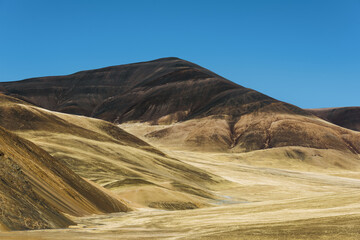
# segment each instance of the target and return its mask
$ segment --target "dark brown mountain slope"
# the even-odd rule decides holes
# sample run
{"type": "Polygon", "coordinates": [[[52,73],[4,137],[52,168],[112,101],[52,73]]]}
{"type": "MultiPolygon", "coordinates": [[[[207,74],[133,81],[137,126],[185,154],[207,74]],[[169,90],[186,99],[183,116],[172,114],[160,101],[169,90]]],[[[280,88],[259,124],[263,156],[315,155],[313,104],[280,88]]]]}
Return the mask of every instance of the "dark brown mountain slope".
{"type": "Polygon", "coordinates": [[[77,114],[100,118],[111,122],[142,121],[157,121],[161,119],[166,122],[183,120],[212,115],[224,114],[236,117],[274,103],[279,105],[269,110],[284,112],[293,112],[306,115],[305,111],[285,103],[280,102],[253,90],[242,87],[219,76],[214,73],[195,64],[176,58],[165,58],[147,62],[116,66],[81,72],[65,76],[34,78],[16,82],[0,83],[0,89],[7,94],[13,95],[47,109],[61,112],[77,114]]]}
{"type": "Polygon", "coordinates": [[[42,107],[57,111],[86,115],[118,123],[137,121],[159,124],[180,123],[159,131],[149,132],[146,137],[154,139],[165,140],[176,145],[212,151],[247,151],[284,146],[299,146],[330,149],[360,153],[359,135],[322,122],[310,113],[295,106],[274,99],[251,89],[245,88],[227,80],[206,69],[192,63],[176,58],[166,58],[152,61],[105,68],[80,72],[70,75],[53,77],[35,78],[16,82],[0,83],[0,89],[7,94],[16,96],[42,107]]]}
{"type": "Polygon", "coordinates": [[[125,211],[130,209],[117,199],[109,195],[99,188],[81,178],[63,164],[53,158],[46,152],[34,144],[11,133],[0,127],[0,205],[1,209],[0,220],[0,229],[5,230],[39,229],[46,228],[62,228],[71,225],[73,222],[63,215],[63,213],[69,214],[75,216],[81,216],[98,213],[103,213],[125,211]]]}
{"type": "Polygon", "coordinates": [[[325,120],[342,127],[357,131],[360,131],[360,107],[342,107],[338,108],[334,108],[312,109],[307,109],[309,112],[325,120]]]}

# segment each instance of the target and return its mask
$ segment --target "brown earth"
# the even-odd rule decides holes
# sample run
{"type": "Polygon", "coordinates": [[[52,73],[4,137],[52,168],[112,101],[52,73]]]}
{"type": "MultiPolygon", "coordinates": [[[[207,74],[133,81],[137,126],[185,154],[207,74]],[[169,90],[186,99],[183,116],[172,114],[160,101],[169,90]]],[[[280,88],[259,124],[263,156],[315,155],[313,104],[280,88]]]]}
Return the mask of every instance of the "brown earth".
{"type": "Polygon", "coordinates": [[[360,107],[342,107],[338,108],[333,108],[311,109],[307,109],[309,112],[325,120],[342,127],[357,131],[360,131],[360,107]]]}
{"type": "Polygon", "coordinates": [[[169,147],[180,150],[183,149],[202,151],[235,152],[246,152],[255,150],[289,146],[300,146],[321,149],[331,149],[358,154],[360,153],[360,134],[356,132],[331,124],[315,117],[290,114],[268,113],[251,113],[243,116],[232,124],[223,119],[214,116],[198,119],[194,119],[169,125],[163,125],[161,126],[148,124],[132,123],[121,124],[120,126],[131,133],[149,142],[160,146],[169,147]]]}

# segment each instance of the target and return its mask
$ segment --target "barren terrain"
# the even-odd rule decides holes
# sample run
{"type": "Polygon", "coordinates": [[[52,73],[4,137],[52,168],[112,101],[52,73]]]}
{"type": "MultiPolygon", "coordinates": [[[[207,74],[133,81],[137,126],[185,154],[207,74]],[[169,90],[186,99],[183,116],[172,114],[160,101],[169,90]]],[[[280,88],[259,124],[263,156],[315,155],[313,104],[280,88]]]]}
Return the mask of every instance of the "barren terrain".
{"type": "MultiPolygon", "coordinates": [[[[224,200],[210,201],[213,206],[201,209],[169,211],[141,208],[129,213],[119,213],[86,217],[72,218],[78,225],[69,229],[3,233],[0,236],[6,239],[71,239],[244,239],[358,239],[360,235],[358,225],[360,221],[360,174],[356,169],[359,165],[355,165],[353,170],[348,170],[337,167],[322,168],[303,162],[299,159],[290,159],[283,157],[277,152],[264,155],[262,151],[253,152],[251,157],[244,154],[226,154],[170,150],[162,149],[167,154],[199,168],[206,170],[234,183],[230,187],[214,190],[214,194],[221,195],[224,200]]],[[[283,151],[292,151],[286,147],[283,151]]],[[[309,149],[300,149],[307,153],[309,149]]]]}
{"type": "Polygon", "coordinates": [[[282,239],[360,239],[360,134],[357,130],[357,108],[320,111],[308,111],[236,84],[198,65],[176,58],[165,58],[152,61],[84,71],[64,76],[36,78],[0,84],[0,239],[24,240],[67,239],[282,239]],[[345,120],[346,126],[329,117],[345,120]]]}
{"type": "Polygon", "coordinates": [[[328,108],[312,109],[308,109],[309,112],[325,120],[346,128],[351,129],[356,131],[360,131],[360,107],[341,107],[339,108],[328,108]]]}

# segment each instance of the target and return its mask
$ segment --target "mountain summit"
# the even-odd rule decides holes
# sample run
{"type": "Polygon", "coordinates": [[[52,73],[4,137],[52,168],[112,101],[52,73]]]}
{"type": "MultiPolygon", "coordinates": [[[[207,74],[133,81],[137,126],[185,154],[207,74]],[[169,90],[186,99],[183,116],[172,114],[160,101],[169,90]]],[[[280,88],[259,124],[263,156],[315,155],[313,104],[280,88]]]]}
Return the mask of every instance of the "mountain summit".
{"type": "Polygon", "coordinates": [[[0,83],[0,87],[7,93],[37,105],[51,110],[94,117],[120,123],[130,121],[174,122],[211,115],[225,115],[237,117],[249,112],[267,107],[277,111],[288,112],[294,111],[303,115],[307,114],[305,111],[285,103],[280,102],[253,90],[240,86],[208,70],[190,62],[176,58],[163,58],[154,61],[108,67],[99,69],[78,72],[70,75],[64,76],[34,78],[16,82],[0,83]]]}

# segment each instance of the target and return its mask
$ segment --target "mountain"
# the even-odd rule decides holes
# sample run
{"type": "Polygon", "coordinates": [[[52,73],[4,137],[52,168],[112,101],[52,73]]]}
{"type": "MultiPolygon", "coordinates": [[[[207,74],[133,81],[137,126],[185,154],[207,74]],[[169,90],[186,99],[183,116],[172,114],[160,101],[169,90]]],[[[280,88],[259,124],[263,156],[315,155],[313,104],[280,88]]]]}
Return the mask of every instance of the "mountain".
{"type": "Polygon", "coordinates": [[[360,147],[359,134],[324,122],[307,111],[287,103],[282,102],[253,90],[238,85],[208,70],[190,62],[176,58],[164,58],[152,61],[79,72],[65,76],[34,78],[16,82],[0,83],[0,91],[47,109],[98,118],[117,123],[144,122],[154,126],[147,127],[140,136],[160,144],[170,145],[175,147],[209,151],[223,151],[240,152],[287,146],[298,146],[323,149],[332,149],[360,154],[360,147]],[[159,129],[157,125],[164,125],[159,129]]]}
{"type": "Polygon", "coordinates": [[[226,185],[226,181],[217,176],[168,156],[154,147],[108,122],[101,120],[86,117],[54,112],[40,108],[13,97],[0,94],[0,126],[5,128],[34,143],[48,152],[55,159],[70,168],[77,174],[100,185],[109,190],[133,207],[149,207],[174,210],[179,209],[195,208],[207,206],[209,201],[216,198],[210,190],[214,187],[226,185]]]}
{"type": "Polygon", "coordinates": [[[65,76],[34,78],[16,82],[0,83],[0,90],[7,94],[12,95],[36,105],[50,110],[99,118],[113,122],[121,123],[129,121],[152,121],[158,123],[169,123],[212,115],[226,115],[237,117],[260,108],[275,104],[271,109],[281,112],[296,112],[308,116],[307,112],[288,104],[283,103],[250,89],[245,88],[223,78],[214,73],[195,64],[176,58],[164,58],[153,61],[116,66],[80,72],[65,76]]]}
{"type": "Polygon", "coordinates": [[[360,131],[360,107],[342,107],[338,108],[333,108],[311,109],[307,109],[309,112],[325,120],[342,127],[357,131],[360,131]]]}
{"type": "Polygon", "coordinates": [[[14,134],[7,131],[0,126],[0,204],[1,208],[0,223],[0,230],[17,230],[32,229],[55,228],[64,228],[74,223],[63,213],[73,216],[82,216],[94,214],[127,211],[131,210],[125,204],[116,197],[110,195],[99,187],[81,178],[61,162],[51,157],[48,153],[31,142],[21,138],[14,134]]]}

